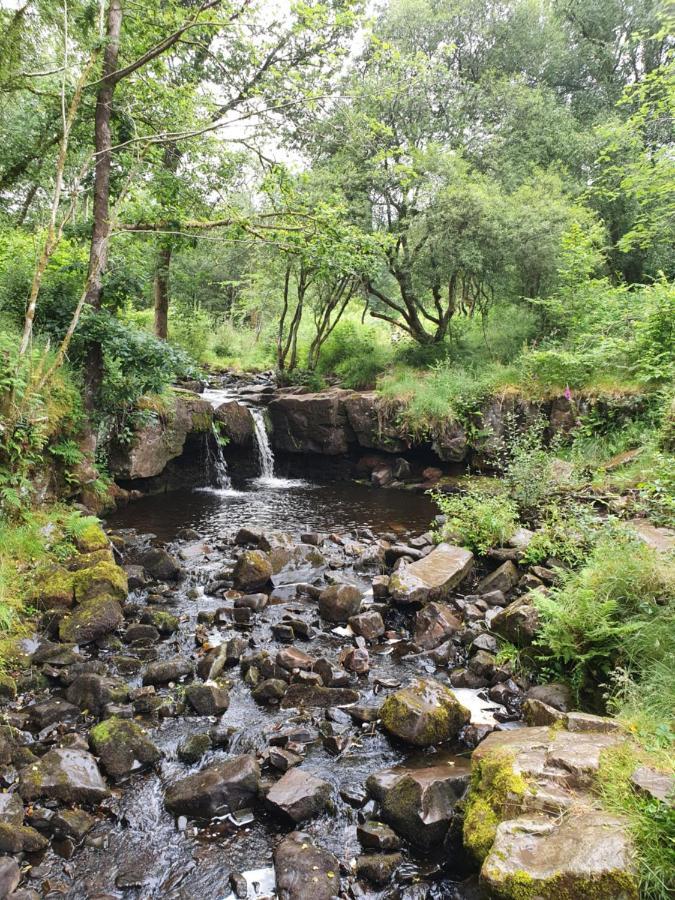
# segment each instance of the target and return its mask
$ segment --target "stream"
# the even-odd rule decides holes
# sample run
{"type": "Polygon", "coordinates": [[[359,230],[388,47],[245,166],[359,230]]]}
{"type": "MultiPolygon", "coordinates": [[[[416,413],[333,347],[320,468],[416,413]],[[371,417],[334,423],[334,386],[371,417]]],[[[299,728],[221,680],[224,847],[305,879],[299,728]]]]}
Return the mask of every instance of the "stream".
{"type": "MultiPolygon", "coordinates": [[[[479,897],[475,880],[461,853],[451,854],[441,846],[426,854],[404,845],[403,860],[392,883],[380,888],[349,878],[352,862],[362,851],[356,838],[356,824],[374,811],[373,801],[355,802],[369,774],[399,763],[455,764],[453,753],[468,757],[467,745],[420,752],[387,737],[374,723],[353,721],[345,748],[330,753],[317,730],[326,717],[323,709],[291,710],[256,703],[237,666],[223,672],[229,683],[230,703],[220,723],[233,731],[227,749],[211,749],[193,766],[177,759],[177,747],[188,737],[211,728],[217,719],[183,714],[142,722],[163,756],[157,766],[118,783],[102,806],[105,814],[77,849],[65,843],[61,856],[52,849],[31,871],[31,881],[44,897],[66,896],[75,900],[114,898],[234,899],[229,875],[243,872],[250,900],[275,897],[272,852],[281,835],[294,830],[258,803],[249,811],[213,819],[205,826],[170,814],[163,805],[166,786],[214,761],[242,753],[265,755],[272,736],[290,725],[308,729],[314,737],[306,746],[302,769],[330,782],[333,799],[329,810],[300,826],[317,846],[330,850],[341,861],[344,887],[340,896],[409,900],[479,897]]],[[[273,655],[287,646],[272,630],[291,616],[308,623],[314,637],[295,644],[315,657],[338,659],[340,652],[354,643],[347,629],[320,621],[315,601],[295,590],[300,582],[328,583],[335,579],[357,585],[364,593],[366,606],[372,602],[371,582],[378,569],[361,567],[350,545],[360,540],[369,548],[381,537],[400,543],[427,531],[436,510],[428,496],[403,490],[380,490],[356,483],[276,477],[262,409],[254,407],[259,476],[240,479],[218,451],[207,462],[211,486],[179,490],[142,498],[110,517],[106,527],[131,547],[162,543],[184,568],[184,577],[176,583],[153,584],[132,591],[127,603],[140,612],[149,602],[179,617],[180,629],[152,646],[126,646],[123,652],[143,661],[199,654],[194,637],[206,628],[211,648],[239,635],[252,650],[266,649],[273,655]],[[219,582],[221,570],[233,567],[236,557],[235,536],[242,527],[286,534],[294,542],[319,540],[326,563],[293,560],[274,576],[269,605],[242,624],[211,619],[232,593],[219,582]]],[[[422,675],[448,682],[448,670],[439,671],[429,655],[421,654],[408,643],[410,617],[393,608],[385,617],[389,635],[369,644],[370,673],[350,677],[363,706],[378,705],[387,692],[422,675]]],[[[457,691],[481,723],[495,721],[476,691],[457,691]]],[[[279,774],[263,767],[263,784],[272,783],[279,774]]],[[[223,391],[207,394],[214,405],[230,395],[223,391]]],[[[131,687],[141,686],[140,674],[123,676],[131,687]]],[[[350,718],[338,709],[333,716],[339,724],[350,718]]],[[[105,662],[112,656],[107,650],[94,651],[105,662]]],[[[171,685],[157,692],[171,695],[171,685]]]]}

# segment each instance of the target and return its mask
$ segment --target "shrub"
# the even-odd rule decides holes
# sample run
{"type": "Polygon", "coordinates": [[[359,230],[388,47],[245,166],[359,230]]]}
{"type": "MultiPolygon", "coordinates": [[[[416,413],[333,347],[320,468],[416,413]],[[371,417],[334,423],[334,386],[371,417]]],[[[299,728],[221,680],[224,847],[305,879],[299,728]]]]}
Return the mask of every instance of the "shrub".
{"type": "Polygon", "coordinates": [[[492,494],[476,490],[472,490],[464,494],[445,494],[436,490],[430,493],[446,520],[437,533],[438,540],[456,541],[477,553],[483,553],[495,546],[503,545],[517,528],[517,511],[514,503],[502,494],[492,494]]]}
{"type": "Polygon", "coordinates": [[[675,577],[668,561],[630,533],[610,524],[581,569],[566,576],[562,585],[537,600],[541,618],[541,628],[538,644],[546,649],[543,659],[560,676],[566,677],[578,694],[610,682],[613,672],[619,667],[629,672],[632,679],[639,684],[645,674],[656,664],[675,661],[675,630],[673,626],[673,606],[675,577]]]}
{"type": "Polygon", "coordinates": [[[536,513],[537,508],[549,499],[555,487],[553,462],[554,458],[551,452],[544,447],[545,420],[539,419],[523,431],[519,430],[515,422],[511,420],[506,423],[507,448],[503,462],[504,478],[512,498],[523,512],[532,515],[536,513]]]}
{"type": "Polygon", "coordinates": [[[336,374],[346,387],[356,389],[374,387],[377,377],[390,363],[392,356],[391,348],[383,341],[380,330],[374,327],[360,326],[350,320],[338,324],[323,346],[317,368],[319,374],[336,374]]]}
{"type": "Polygon", "coordinates": [[[555,501],[544,507],[535,534],[523,555],[523,562],[530,565],[539,564],[552,557],[572,567],[578,566],[587,556],[602,527],[602,522],[590,507],[573,503],[563,506],[555,501]]]}

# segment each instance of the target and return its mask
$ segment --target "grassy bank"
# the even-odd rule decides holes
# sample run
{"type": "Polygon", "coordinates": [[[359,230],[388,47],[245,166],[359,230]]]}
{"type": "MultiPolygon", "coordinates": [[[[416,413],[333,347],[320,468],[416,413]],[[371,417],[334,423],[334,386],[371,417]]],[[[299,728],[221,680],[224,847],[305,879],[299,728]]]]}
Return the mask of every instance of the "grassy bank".
{"type": "Polygon", "coordinates": [[[0,520],[0,670],[6,670],[21,660],[17,641],[32,630],[38,611],[30,603],[36,573],[66,560],[77,552],[77,544],[98,521],[64,505],[55,505],[24,513],[20,521],[0,520]]]}

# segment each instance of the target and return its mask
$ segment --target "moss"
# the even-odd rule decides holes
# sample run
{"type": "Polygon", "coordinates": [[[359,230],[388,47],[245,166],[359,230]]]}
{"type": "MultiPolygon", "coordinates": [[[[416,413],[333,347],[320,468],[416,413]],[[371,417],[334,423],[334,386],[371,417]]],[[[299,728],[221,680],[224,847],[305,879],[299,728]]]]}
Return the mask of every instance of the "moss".
{"type": "Polygon", "coordinates": [[[88,522],[83,528],[79,529],[75,537],[75,542],[78,549],[84,553],[88,553],[109,548],[109,541],[102,529],[100,525],[94,522],[88,522]]]}
{"type": "Polygon", "coordinates": [[[528,783],[521,775],[515,772],[513,767],[515,758],[513,754],[504,750],[496,750],[475,762],[467,801],[463,832],[464,844],[480,861],[484,860],[493,844],[497,828],[505,816],[508,805],[522,798],[528,789],[528,783]]]}
{"type": "Polygon", "coordinates": [[[100,757],[102,766],[112,776],[122,776],[132,771],[138,763],[151,765],[159,760],[161,753],[149,738],[144,730],[134,721],[112,717],[99,723],[90,731],[89,740],[92,751],[100,757]]]}
{"type": "Polygon", "coordinates": [[[120,605],[115,597],[104,594],[88,600],[79,605],[73,613],[61,621],[59,625],[59,635],[61,640],[78,643],[87,643],[93,641],[114,630],[122,623],[123,617],[120,605]]]}
{"type": "Polygon", "coordinates": [[[0,700],[14,700],[17,695],[17,687],[16,683],[12,677],[4,673],[0,673],[0,700]]]}
{"type": "Polygon", "coordinates": [[[422,680],[412,686],[388,696],[381,708],[380,718],[387,731],[417,746],[429,746],[447,741],[456,735],[469,719],[469,713],[450,692],[437,685],[441,690],[433,706],[429,701],[427,684],[422,680]]]}
{"type": "Polygon", "coordinates": [[[609,900],[637,900],[639,895],[635,879],[630,872],[610,872],[600,875],[596,878],[585,878],[566,876],[560,873],[555,873],[548,879],[535,879],[525,870],[517,870],[507,874],[484,867],[482,874],[483,878],[487,878],[493,896],[515,900],[578,900],[609,900]]]}
{"type": "Polygon", "coordinates": [[[143,615],[142,620],[144,624],[150,624],[157,628],[161,635],[166,635],[174,633],[179,629],[179,621],[178,617],[163,610],[153,610],[146,610],[143,615]]]}
{"type": "Polygon", "coordinates": [[[74,584],[75,598],[79,602],[104,594],[120,599],[125,599],[128,594],[128,584],[126,574],[122,568],[109,561],[100,561],[90,568],[80,570],[74,574],[74,584]]]}
{"type": "Polygon", "coordinates": [[[30,592],[30,603],[43,609],[49,609],[57,607],[71,607],[74,601],[74,574],[60,565],[51,565],[35,573],[33,586],[30,592]]]}

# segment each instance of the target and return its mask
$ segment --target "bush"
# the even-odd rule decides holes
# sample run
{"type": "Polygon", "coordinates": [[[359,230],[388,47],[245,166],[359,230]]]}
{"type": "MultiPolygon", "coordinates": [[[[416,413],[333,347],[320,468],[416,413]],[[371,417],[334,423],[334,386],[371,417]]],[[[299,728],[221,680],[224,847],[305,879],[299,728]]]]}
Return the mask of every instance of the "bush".
{"type": "Polygon", "coordinates": [[[348,321],[339,323],[322,348],[317,370],[319,374],[336,374],[347,388],[362,389],[375,386],[378,375],[382,373],[390,362],[392,357],[392,349],[383,342],[380,331],[376,328],[363,326],[348,321]]]}
{"type": "Polygon", "coordinates": [[[602,522],[590,507],[579,504],[571,504],[563,506],[558,503],[550,503],[542,510],[537,530],[523,555],[523,562],[530,565],[541,564],[549,558],[555,558],[572,567],[578,566],[587,556],[602,527],[602,522]]]}
{"type": "Polygon", "coordinates": [[[172,345],[181,349],[197,363],[203,361],[212,341],[212,337],[214,330],[214,324],[212,316],[198,304],[189,305],[175,303],[170,307],[169,322],[169,340],[172,345]]]}
{"type": "MultiPolygon", "coordinates": [[[[562,585],[537,600],[541,618],[541,628],[538,644],[546,650],[541,660],[558,675],[568,679],[577,693],[592,692],[601,684],[610,685],[613,674],[620,668],[630,673],[630,679],[639,685],[646,674],[656,665],[675,663],[675,630],[673,620],[675,577],[668,561],[630,533],[609,525],[582,568],[566,576],[562,585]]],[[[607,699],[613,697],[611,687],[607,699]]],[[[664,704],[663,715],[668,715],[664,704]]]]}
{"type": "Polygon", "coordinates": [[[464,494],[445,494],[436,490],[430,493],[446,520],[437,533],[437,539],[457,542],[478,553],[484,553],[492,547],[503,545],[517,529],[517,511],[514,503],[502,494],[491,494],[477,490],[472,490],[464,494]]]}
{"type": "Polygon", "coordinates": [[[539,419],[522,432],[513,420],[507,422],[507,446],[506,455],[503,461],[504,471],[504,479],[508,487],[510,495],[522,512],[532,516],[536,515],[537,508],[549,499],[555,487],[553,463],[554,457],[544,446],[544,433],[546,425],[544,419],[539,419]]]}

